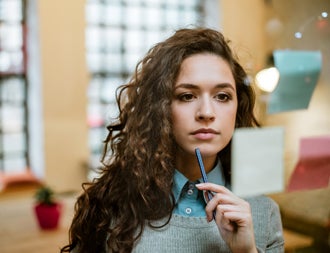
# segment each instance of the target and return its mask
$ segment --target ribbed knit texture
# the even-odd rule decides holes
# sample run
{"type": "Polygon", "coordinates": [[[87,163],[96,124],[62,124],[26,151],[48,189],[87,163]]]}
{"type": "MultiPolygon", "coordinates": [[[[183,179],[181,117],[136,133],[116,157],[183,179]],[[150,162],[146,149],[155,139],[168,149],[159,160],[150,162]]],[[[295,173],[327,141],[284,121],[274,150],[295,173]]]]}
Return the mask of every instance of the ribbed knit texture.
{"type": "MultiPolygon", "coordinates": [[[[208,223],[205,217],[189,217],[173,215],[169,224],[162,228],[157,229],[146,226],[141,238],[137,241],[133,253],[204,253],[231,252],[221,237],[215,222],[208,223]]],[[[257,246],[259,252],[266,252],[271,253],[284,252],[284,246],[281,221],[278,207],[276,203],[267,197],[262,196],[246,199],[250,204],[252,211],[255,236],[257,246]]],[[[155,226],[159,226],[165,223],[166,219],[151,223],[155,226]]]]}

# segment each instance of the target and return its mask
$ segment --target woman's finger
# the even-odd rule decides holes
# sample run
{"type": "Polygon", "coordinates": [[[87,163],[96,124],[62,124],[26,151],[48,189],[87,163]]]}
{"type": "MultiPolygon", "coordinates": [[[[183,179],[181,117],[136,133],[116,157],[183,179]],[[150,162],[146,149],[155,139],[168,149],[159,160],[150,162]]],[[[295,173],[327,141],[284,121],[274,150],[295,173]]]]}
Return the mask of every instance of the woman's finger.
{"type": "Polygon", "coordinates": [[[230,190],[223,186],[211,183],[198,183],[200,184],[196,184],[196,187],[200,190],[207,190],[212,192],[225,193],[229,193],[227,194],[233,193],[230,190]]]}

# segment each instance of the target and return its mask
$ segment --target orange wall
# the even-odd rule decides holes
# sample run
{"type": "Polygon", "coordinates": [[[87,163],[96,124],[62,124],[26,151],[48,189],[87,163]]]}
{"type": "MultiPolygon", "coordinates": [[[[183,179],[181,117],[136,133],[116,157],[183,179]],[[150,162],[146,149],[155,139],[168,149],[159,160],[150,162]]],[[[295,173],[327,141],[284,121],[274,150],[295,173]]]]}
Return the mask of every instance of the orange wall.
{"type": "Polygon", "coordinates": [[[263,1],[259,0],[250,0],[246,1],[236,0],[220,0],[220,5],[221,29],[226,37],[232,41],[232,45],[235,51],[243,62],[246,69],[252,72],[256,69],[260,69],[264,62],[265,57],[266,47],[264,32],[265,15],[266,15],[263,1]]]}
{"type": "Polygon", "coordinates": [[[84,10],[85,0],[66,1],[68,0],[38,0],[38,7],[39,29],[40,42],[42,95],[44,127],[45,179],[48,184],[58,190],[62,191],[80,189],[81,182],[85,180],[86,171],[84,171],[83,163],[86,163],[88,158],[88,132],[86,116],[86,93],[88,80],[85,57],[85,14],[84,10]]]}

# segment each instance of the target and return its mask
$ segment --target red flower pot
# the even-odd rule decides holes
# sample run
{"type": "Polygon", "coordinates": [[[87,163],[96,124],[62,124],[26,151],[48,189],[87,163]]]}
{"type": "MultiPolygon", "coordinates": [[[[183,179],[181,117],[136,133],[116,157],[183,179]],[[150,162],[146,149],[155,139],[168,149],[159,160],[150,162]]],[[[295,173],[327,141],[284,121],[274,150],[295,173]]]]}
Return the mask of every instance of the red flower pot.
{"type": "Polygon", "coordinates": [[[59,222],[61,213],[62,205],[59,203],[52,204],[50,205],[39,203],[40,204],[36,204],[34,208],[38,223],[41,229],[54,229],[58,227],[59,222]]]}

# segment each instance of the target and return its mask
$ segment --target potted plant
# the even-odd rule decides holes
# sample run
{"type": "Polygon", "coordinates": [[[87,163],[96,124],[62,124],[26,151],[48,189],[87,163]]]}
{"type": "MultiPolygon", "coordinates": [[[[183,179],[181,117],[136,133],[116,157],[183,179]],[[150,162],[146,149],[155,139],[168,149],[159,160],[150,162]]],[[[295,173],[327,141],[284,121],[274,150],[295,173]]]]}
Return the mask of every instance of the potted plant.
{"type": "Polygon", "coordinates": [[[53,191],[50,187],[44,186],[42,186],[37,190],[35,195],[36,203],[34,207],[34,209],[38,222],[39,225],[41,229],[54,229],[58,227],[59,222],[61,214],[61,204],[55,200],[53,191]]]}

